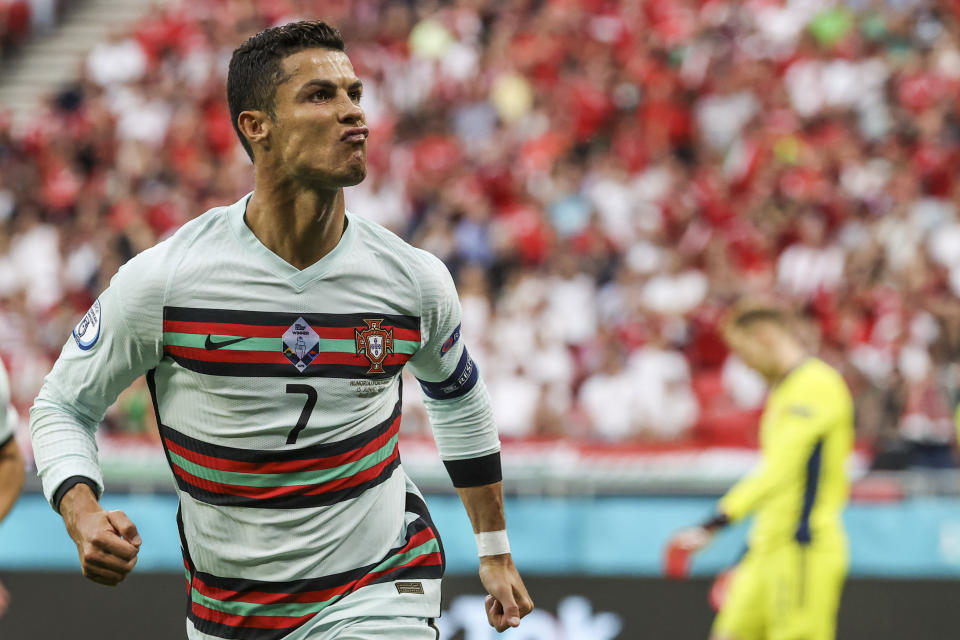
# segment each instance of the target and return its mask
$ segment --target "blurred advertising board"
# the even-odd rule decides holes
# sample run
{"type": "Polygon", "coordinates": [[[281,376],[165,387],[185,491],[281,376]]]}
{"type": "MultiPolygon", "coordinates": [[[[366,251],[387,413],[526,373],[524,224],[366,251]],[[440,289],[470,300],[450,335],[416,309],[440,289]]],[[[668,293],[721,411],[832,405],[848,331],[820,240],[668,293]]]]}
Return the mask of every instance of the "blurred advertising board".
{"type": "MultiPolygon", "coordinates": [[[[444,580],[444,610],[439,622],[442,640],[706,640],[712,617],[706,598],[710,580],[702,578],[678,582],[649,578],[556,575],[527,577],[527,583],[538,607],[518,628],[499,635],[486,625],[480,584],[475,576],[450,576],[444,580]]],[[[110,589],[86,582],[77,572],[0,571],[0,576],[11,594],[10,610],[0,621],[0,636],[5,640],[32,640],[39,639],[102,640],[106,639],[167,640],[184,637],[185,593],[182,573],[138,571],[118,588],[110,589]]],[[[847,640],[944,640],[955,637],[960,623],[960,581],[854,579],[848,584],[841,608],[838,637],[847,640]]]]}
{"type": "MultiPolygon", "coordinates": [[[[505,501],[512,547],[519,567],[526,574],[659,577],[661,569],[661,555],[668,536],[678,528],[704,520],[713,510],[716,498],[691,496],[604,496],[600,497],[512,496],[505,501]]],[[[910,578],[960,578],[960,498],[920,496],[885,502],[860,502],[850,505],[845,516],[851,542],[851,575],[859,577],[910,578]]],[[[26,494],[0,529],[0,569],[70,570],[77,565],[76,552],[59,519],[40,494],[26,494]]],[[[173,494],[105,494],[103,503],[106,508],[124,510],[135,522],[144,540],[138,567],[144,570],[176,571],[182,567],[174,517],[177,500],[173,494]]],[[[427,501],[443,538],[450,574],[472,574],[478,562],[472,530],[457,496],[428,494],[427,501]]],[[[711,576],[736,561],[744,547],[746,522],[724,531],[711,547],[697,557],[693,564],[694,576],[711,576]]]]}

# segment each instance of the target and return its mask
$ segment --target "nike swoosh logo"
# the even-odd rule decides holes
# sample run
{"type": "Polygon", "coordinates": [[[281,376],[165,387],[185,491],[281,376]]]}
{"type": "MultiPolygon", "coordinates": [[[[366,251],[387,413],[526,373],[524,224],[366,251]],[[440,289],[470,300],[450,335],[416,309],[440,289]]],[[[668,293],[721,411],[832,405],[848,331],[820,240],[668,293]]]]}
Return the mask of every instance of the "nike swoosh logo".
{"type": "Polygon", "coordinates": [[[206,350],[215,350],[249,339],[248,337],[244,337],[214,342],[209,334],[206,337],[204,345],[206,350]]]}

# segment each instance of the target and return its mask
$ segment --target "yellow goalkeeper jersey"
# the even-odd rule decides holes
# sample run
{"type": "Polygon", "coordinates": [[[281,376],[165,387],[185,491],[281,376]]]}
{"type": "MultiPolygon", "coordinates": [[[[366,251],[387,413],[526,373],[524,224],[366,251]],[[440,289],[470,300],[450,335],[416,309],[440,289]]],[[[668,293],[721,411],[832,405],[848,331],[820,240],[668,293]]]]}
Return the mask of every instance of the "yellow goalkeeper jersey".
{"type": "Polygon", "coordinates": [[[841,516],[850,492],[846,464],[854,439],[852,398],[846,384],[838,372],[821,360],[811,357],[796,368],[771,390],[761,421],[760,434],[762,461],[755,471],[738,482],[720,501],[720,508],[733,522],[755,512],[755,519],[749,537],[750,550],[763,551],[790,542],[823,545],[846,545],[841,516]]]}

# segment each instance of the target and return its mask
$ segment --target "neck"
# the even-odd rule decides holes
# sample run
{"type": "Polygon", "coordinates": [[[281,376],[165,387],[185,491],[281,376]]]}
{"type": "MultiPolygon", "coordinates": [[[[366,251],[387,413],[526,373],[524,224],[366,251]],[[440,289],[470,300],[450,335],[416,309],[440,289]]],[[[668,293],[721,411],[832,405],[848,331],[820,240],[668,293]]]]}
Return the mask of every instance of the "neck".
{"type": "Polygon", "coordinates": [[[796,343],[791,340],[780,342],[775,352],[776,370],[776,378],[770,382],[776,383],[780,382],[808,357],[808,353],[800,344],[796,343]]]}
{"type": "Polygon", "coordinates": [[[339,188],[332,190],[312,190],[267,179],[258,170],[255,191],[248,204],[245,215],[245,222],[254,234],[265,246],[291,265],[301,270],[315,263],[335,248],[344,232],[346,223],[343,190],[339,188]]]}

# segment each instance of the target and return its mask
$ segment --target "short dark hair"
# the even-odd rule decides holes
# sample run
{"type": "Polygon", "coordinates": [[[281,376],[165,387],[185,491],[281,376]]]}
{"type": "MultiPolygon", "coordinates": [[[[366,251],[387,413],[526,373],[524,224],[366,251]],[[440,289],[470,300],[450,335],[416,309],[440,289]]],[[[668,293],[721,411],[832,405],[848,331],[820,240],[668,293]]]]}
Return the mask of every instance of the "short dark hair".
{"type": "Polygon", "coordinates": [[[733,325],[739,328],[748,328],[758,322],[769,322],[788,329],[792,324],[793,314],[779,305],[772,303],[747,302],[739,305],[732,310],[730,319],[733,325]]]}
{"type": "Polygon", "coordinates": [[[344,51],[345,47],[342,35],[338,29],[321,21],[299,21],[266,29],[252,36],[233,52],[229,66],[227,80],[227,96],[232,125],[249,157],[253,160],[252,148],[240,130],[238,124],[238,115],[246,110],[262,110],[274,116],[274,102],[276,87],[284,81],[281,63],[285,57],[306,49],[321,48],[344,51]]]}

